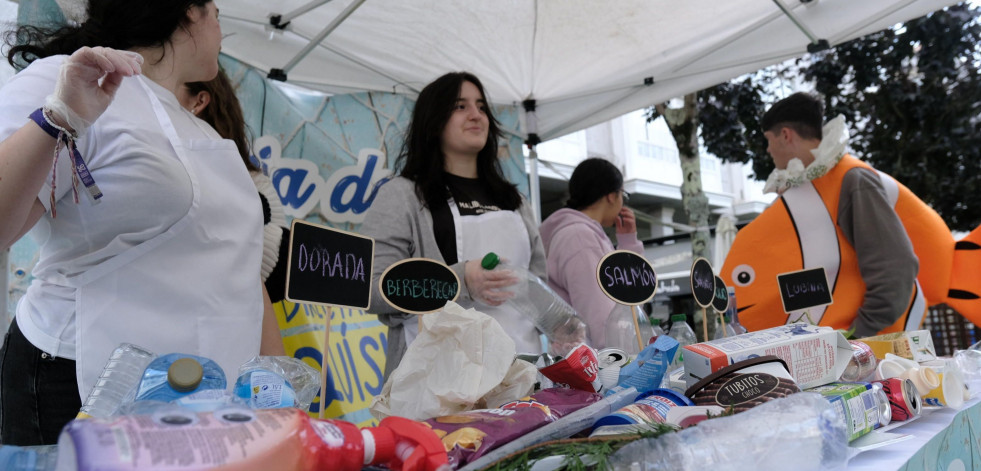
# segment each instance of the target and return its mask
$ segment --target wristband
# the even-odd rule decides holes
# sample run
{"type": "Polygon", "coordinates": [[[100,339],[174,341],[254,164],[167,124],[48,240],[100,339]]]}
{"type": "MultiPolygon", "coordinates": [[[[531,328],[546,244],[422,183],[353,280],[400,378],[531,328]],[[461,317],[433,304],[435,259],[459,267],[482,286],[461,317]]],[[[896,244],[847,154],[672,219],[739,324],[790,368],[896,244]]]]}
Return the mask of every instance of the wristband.
{"type": "Polygon", "coordinates": [[[39,126],[42,130],[55,139],[60,140],[62,134],[67,135],[74,139],[78,137],[67,131],[68,130],[55,124],[50,120],[42,107],[37,109],[29,115],[29,118],[39,126]]]}

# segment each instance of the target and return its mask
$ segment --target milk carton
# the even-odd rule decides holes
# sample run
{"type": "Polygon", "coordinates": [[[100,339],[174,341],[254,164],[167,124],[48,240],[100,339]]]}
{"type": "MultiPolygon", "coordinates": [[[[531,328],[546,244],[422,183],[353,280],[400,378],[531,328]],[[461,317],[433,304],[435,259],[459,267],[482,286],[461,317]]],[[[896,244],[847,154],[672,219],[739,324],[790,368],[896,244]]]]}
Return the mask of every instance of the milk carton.
{"type": "Polygon", "coordinates": [[[791,375],[801,389],[823,385],[837,380],[845,369],[852,354],[852,347],[842,334],[830,327],[816,326],[804,323],[797,323],[686,346],[684,356],[685,383],[689,387],[710,374],[734,363],[748,359],[768,355],[776,356],[785,362],[791,375]]]}

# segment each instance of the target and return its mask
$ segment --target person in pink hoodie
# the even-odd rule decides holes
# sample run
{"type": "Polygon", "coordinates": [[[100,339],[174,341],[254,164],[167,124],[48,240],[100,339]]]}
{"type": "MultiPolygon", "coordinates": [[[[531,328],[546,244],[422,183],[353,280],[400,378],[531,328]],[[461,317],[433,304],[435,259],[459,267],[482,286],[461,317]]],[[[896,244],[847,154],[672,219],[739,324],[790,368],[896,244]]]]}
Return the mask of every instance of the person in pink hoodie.
{"type": "Polygon", "coordinates": [[[613,164],[601,158],[589,158],[579,164],[570,177],[568,191],[570,196],[565,207],[550,215],[541,225],[540,230],[546,254],[546,262],[549,286],[574,308],[587,323],[593,347],[598,349],[606,347],[606,322],[617,304],[602,292],[596,278],[596,268],[602,258],[615,249],[603,228],[615,225],[619,249],[632,251],[643,255],[643,246],[636,235],[636,220],[633,212],[624,205],[629,196],[623,189],[623,175],[613,164]]]}

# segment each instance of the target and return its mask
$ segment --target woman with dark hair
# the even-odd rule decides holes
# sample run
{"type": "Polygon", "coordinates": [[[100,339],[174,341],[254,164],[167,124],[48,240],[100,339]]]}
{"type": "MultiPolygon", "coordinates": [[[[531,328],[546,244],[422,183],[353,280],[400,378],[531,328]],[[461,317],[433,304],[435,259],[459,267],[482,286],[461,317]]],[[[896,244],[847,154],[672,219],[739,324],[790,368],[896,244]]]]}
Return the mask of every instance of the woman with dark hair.
{"type": "Polygon", "coordinates": [[[618,248],[643,254],[643,244],[637,239],[635,215],[624,204],[628,196],[623,189],[622,173],[609,161],[599,158],[590,158],[581,162],[574,170],[568,185],[569,198],[565,207],[550,215],[541,225],[541,233],[547,256],[547,273],[550,287],[572,306],[588,325],[593,348],[607,347],[606,330],[607,320],[617,304],[602,292],[596,279],[596,270],[600,260],[615,248],[602,228],[616,226],[618,248]]]}
{"type": "Polygon", "coordinates": [[[261,336],[280,334],[262,330],[263,309],[259,271],[262,216],[258,199],[234,145],[179,105],[176,95],[183,83],[209,80],[217,74],[221,34],[217,8],[211,0],[181,1],[89,0],[86,22],[54,31],[20,28],[7,57],[12,64],[28,65],[0,90],[0,221],[0,248],[5,249],[30,230],[41,249],[33,283],[20,301],[0,352],[0,443],[26,445],[55,443],[61,428],[75,416],[113,350],[123,341],[160,353],[180,352],[210,357],[232,375],[242,363],[259,353],[261,336]]]}
{"type": "MultiPolygon", "coordinates": [[[[474,75],[464,72],[445,74],[425,87],[418,97],[402,149],[394,165],[400,174],[381,188],[362,225],[360,232],[376,239],[373,278],[375,285],[384,270],[394,263],[412,257],[428,258],[449,264],[462,282],[457,302],[465,307],[473,307],[496,318],[515,341],[518,352],[541,353],[539,333],[527,318],[502,304],[512,293],[499,289],[515,282],[507,272],[483,270],[480,259],[491,250],[515,265],[526,267],[540,277],[545,278],[544,252],[531,209],[514,186],[504,178],[498,159],[499,125],[492,113],[481,83],[474,75]],[[483,303],[475,306],[474,299],[483,303]]],[[[405,321],[414,317],[394,311],[377,295],[372,297],[371,312],[379,314],[379,319],[389,327],[386,378],[398,366],[407,346],[417,335],[418,323],[405,321]]]]}

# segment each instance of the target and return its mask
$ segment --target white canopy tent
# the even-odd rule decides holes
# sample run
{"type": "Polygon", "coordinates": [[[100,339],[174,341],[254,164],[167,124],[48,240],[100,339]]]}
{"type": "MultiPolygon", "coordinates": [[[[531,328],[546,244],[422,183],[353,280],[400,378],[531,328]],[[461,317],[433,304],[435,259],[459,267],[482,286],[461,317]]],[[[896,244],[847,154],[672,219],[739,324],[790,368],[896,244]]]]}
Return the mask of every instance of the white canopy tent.
{"type": "MultiPolygon", "coordinates": [[[[524,129],[531,143],[554,138],[797,56],[874,32],[956,3],[952,0],[425,0],[216,0],[221,12],[224,52],[280,80],[329,93],[380,91],[415,94],[427,83],[450,70],[468,70],[481,78],[492,101],[502,104],[522,104],[536,113],[527,115],[524,129]]],[[[537,167],[533,161],[530,176],[532,207],[540,208],[537,167]]]]}
{"type": "Polygon", "coordinates": [[[482,79],[493,102],[519,103],[532,98],[537,102],[537,134],[545,141],[670,98],[683,95],[804,53],[821,39],[833,45],[915,18],[957,2],[949,0],[500,0],[487,1],[467,0],[216,0],[221,12],[224,52],[265,72],[280,69],[288,82],[331,93],[371,90],[412,94],[448,70],[469,70],[482,79]]]}

